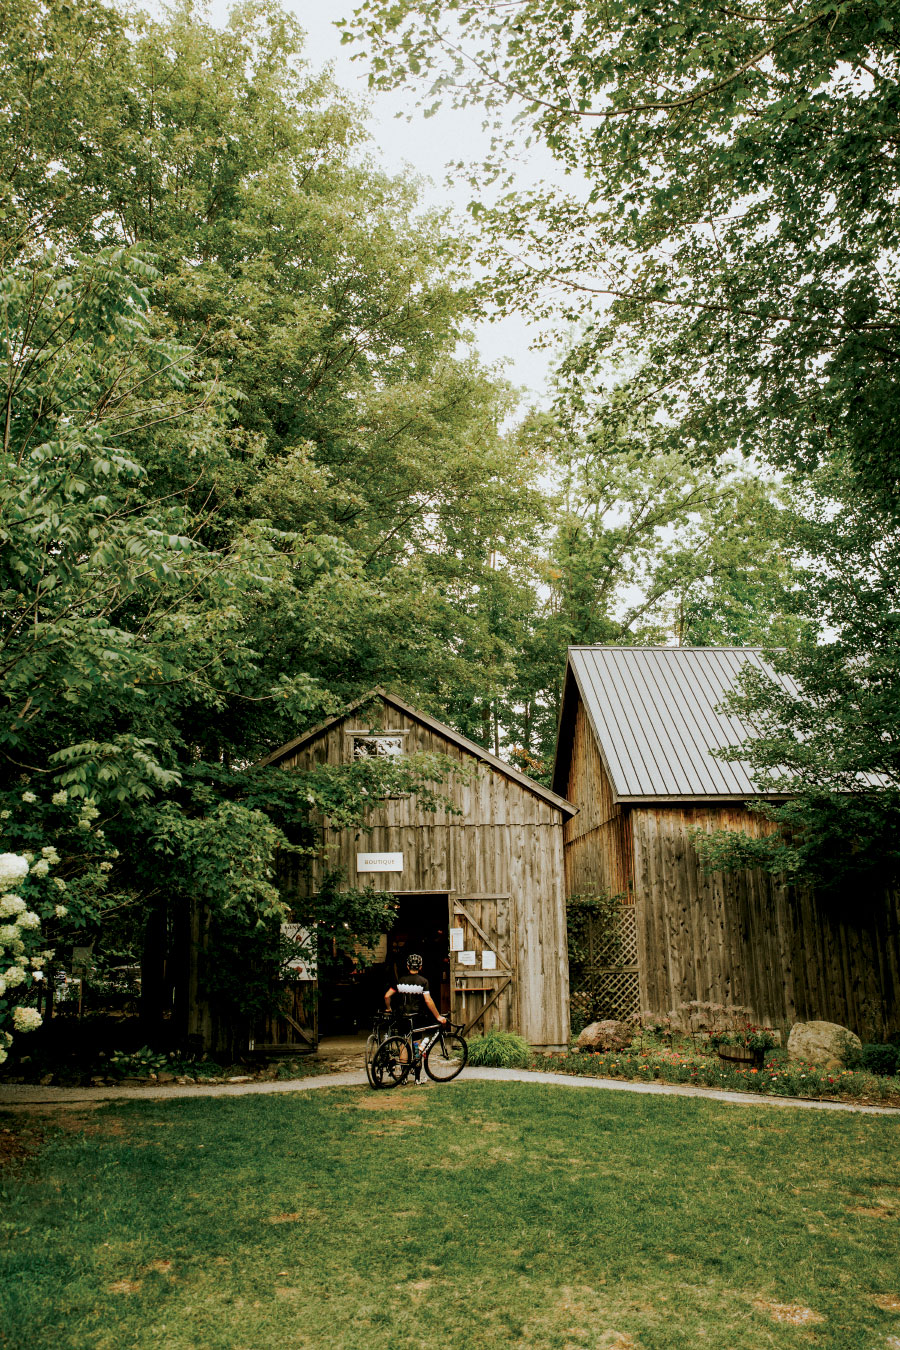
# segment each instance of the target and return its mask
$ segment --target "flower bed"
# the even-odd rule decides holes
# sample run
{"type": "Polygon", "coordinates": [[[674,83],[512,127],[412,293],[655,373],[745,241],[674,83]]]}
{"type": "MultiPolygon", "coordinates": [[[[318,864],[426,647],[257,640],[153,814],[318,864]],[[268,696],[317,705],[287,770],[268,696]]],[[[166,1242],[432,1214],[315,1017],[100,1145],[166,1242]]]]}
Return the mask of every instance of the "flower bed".
{"type": "Polygon", "coordinates": [[[762,1067],[736,1067],[721,1061],[715,1053],[705,1053],[689,1040],[685,1044],[666,1046],[645,1045],[621,1051],[564,1052],[557,1054],[533,1056],[529,1067],[537,1070],[568,1073],[573,1075],[625,1079],[633,1081],[670,1083],[789,1097],[842,1100],[900,1107],[900,1081],[895,1077],[883,1077],[861,1070],[825,1070],[818,1066],[789,1062],[784,1051],[770,1051],[762,1067]]]}

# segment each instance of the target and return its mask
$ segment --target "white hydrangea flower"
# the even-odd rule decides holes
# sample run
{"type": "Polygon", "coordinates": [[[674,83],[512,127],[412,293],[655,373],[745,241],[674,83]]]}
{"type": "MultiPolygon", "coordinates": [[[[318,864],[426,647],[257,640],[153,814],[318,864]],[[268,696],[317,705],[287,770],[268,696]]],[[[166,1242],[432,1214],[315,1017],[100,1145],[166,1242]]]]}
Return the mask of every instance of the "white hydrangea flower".
{"type": "Polygon", "coordinates": [[[54,913],[56,918],[63,918],[68,914],[68,910],[66,906],[59,904],[55,906],[54,913]]]}
{"type": "Polygon", "coordinates": [[[28,968],[29,960],[27,954],[21,953],[14,956],[13,960],[13,964],[20,967],[24,970],[28,968]]]}
{"type": "Polygon", "coordinates": [[[15,954],[19,954],[23,953],[25,949],[23,941],[17,937],[7,943],[9,951],[15,954]]]}
{"type": "Polygon", "coordinates": [[[34,969],[39,969],[43,966],[45,958],[39,954],[31,957],[30,960],[31,967],[34,969]]]}
{"type": "Polygon", "coordinates": [[[42,1025],[43,1019],[36,1009],[22,1006],[18,1006],[13,1011],[13,1024],[18,1031],[25,1032],[36,1029],[42,1025]]]}
{"type": "Polygon", "coordinates": [[[0,891],[12,889],[21,880],[27,875],[29,868],[27,859],[23,856],[11,853],[0,854],[0,891]]]}
{"type": "Polygon", "coordinates": [[[18,938],[18,929],[16,925],[12,924],[0,925],[0,942],[4,943],[11,946],[18,938]]]}
{"type": "Polygon", "coordinates": [[[10,818],[11,812],[8,810],[0,811],[0,820],[6,820],[10,818]]]}
{"type": "Polygon", "coordinates": [[[55,846],[43,846],[41,850],[42,857],[46,859],[50,865],[55,865],[59,863],[60,857],[55,846]]]}
{"type": "Polygon", "coordinates": [[[12,1043],[12,1035],[6,1031],[0,1030],[0,1046],[4,1046],[9,1047],[12,1043]]]}
{"type": "Polygon", "coordinates": [[[102,872],[107,873],[112,870],[112,863],[107,861],[102,861],[99,866],[102,872]]]}
{"type": "Polygon", "coordinates": [[[40,916],[34,911],[27,910],[20,915],[16,921],[21,929],[36,929],[40,927],[40,916]]]}
{"type": "Polygon", "coordinates": [[[50,864],[46,858],[42,858],[35,863],[31,870],[32,876],[43,877],[47,875],[50,868],[50,864]]]}
{"type": "Polygon", "coordinates": [[[25,975],[21,968],[17,966],[11,966],[5,973],[4,977],[6,988],[8,989],[16,987],[24,982],[25,975]]]}
{"type": "Polygon", "coordinates": [[[35,970],[32,974],[33,981],[41,981],[45,978],[43,972],[39,970],[35,970]]]}
{"type": "Polygon", "coordinates": [[[55,887],[61,892],[65,892],[67,888],[67,884],[65,880],[56,876],[52,880],[55,887]]]}
{"type": "Polygon", "coordinates": [[[8,1057],[6,1049],[0,1049],[0,1066],[4,1063],[8,1057]]]}
{"type": "Polygon", "coordinates": [[[52,804],[60,806],[66,805],[68,802],[68,794],[67,790],[63,789],[52,795],[51,800],[52,804]]]}
{"type": "Polygon", "coordinates": [[[4,975],[0,975],[0,997],[4,994],[6,990],[6,980],[4,975]]]}
{"type": "Polygon", "coordinates": [[[22,912],[26,909],[25,901],[17,895],[12,894],[8,894],[0,897],[0,918],[6,918],[22,912]]]}
{"type": "Polygon", "coordinates": [[[27,804],[34,804],[37,800],[36,796],[32,791],[27,791],[22,794],[22,801],[27,804]]]}

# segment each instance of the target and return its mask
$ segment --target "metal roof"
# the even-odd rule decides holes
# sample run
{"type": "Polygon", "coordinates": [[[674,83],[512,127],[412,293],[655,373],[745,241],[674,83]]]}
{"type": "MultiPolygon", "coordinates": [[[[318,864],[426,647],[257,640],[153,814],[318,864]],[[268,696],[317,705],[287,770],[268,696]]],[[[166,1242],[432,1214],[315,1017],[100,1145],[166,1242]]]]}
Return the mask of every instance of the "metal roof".
{"type": "MultiPolygon", "coordinates": [[[[581,696],[617,800],[738,799],[761,795],[744,762],[730,762],[712,757],[712,751],[741,743],[754,733],[749,723],[716,710],[744,667],[752,663],[785,682],[765,660],[762,648],[614,647],[570,647],[568,664],[581,696]]],[[[566,698],[561,717],[561,732],[554,786],[567,774],[571,730],[564,744],[563,720],[573,720],[574,708],[566,709],[566,698]]]]}

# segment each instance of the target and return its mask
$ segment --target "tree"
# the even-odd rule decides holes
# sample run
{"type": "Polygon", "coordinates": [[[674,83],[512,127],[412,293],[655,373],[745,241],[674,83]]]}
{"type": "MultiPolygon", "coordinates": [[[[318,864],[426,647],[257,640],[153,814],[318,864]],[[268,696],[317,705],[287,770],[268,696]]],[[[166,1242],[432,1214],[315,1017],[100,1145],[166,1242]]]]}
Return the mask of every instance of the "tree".
{"type": "Polygon", "coordinates": [[[275,885],[276,856],[303,855],[316,812],[357,824],[379,795],[417,790],[426,802],[447,767],[437,761],[361,765],[311,776],[247,772],[252,760],[379,679],[423,689],[439,709],[451,684],[485,691],[483,668],[460,653],[495,648],[482,602],[486,540],[518,542],[536,528],[542,508],[532,465],[516,464],[496,424],[511,394],[471,358],[456,356],[471,303],[459,281],[462,255],[444,220],[419,215],[410,185],[382,176],[357,155],[360,123],[328,83],[303,70],[295,25],[275,8],[245,7],[223,33],[182,10],[160,24],[95,6],[9,4],[0,57],[8,132],[0,168],[7,209],[1,225],[4,384],[2,638],[6,677],[0,715],[4,846],[50,845],[83,828],[93,842],[58,877],[69,890],[69,913],[53,940],[100,932],[115,949],[143,944],[147,970],[199,903],[212,915],[213,939],[239,953],[240,936],[274,951],[286,900],[275,885]],[[32,822],[22,812],[23,791],[34,797],[32,822]]]}
{"type": "Polygon", "coordinates": [[[634,408],[653,411],[695,465],[743,453],[785,472],[806,506],[792,557],[804,571],[792,610],[802,621],[802,642],[775,662],[792,683],[750,683],[740,704],[762,730],[751,754],[762,781],[783,762],[798,802],[774,815],[789,832],[773,843],[781,865],[825,881],[842,849],[883,876],[894,872],[893,696],[898,660],[895,578],[882,553],[896,542],[898,459],[898,163],[894,150],[900,98],[900,51],[895,10],[887,3],[768,4],[729,10],[707,3],[586,7],[569,0],[531,0],[519,6],[458,6],[445,0],[368,0],[347,32],[370,46],[373,85],[426,82],[433,97],[482,102],[495,129],[494,150],[475,178],[484,189],[473,210],[485,229],[484,257],[493,259],[491,291],[502,304],[522,303],[584,323],[585,336],[572,373],[626,358],[641,372],[633,386],[634,408]],[[571,176],[572,188],[511,192],[510,143],[519,133],[541,139],[571,176]],[[509,104],[520,117],[510,132],[509,104]]]}
{"type": "Polygon", "coordinates": [[[535,416],[523,433],[551,446],[548,457],[558,466],[559,498],[542,574],[542,606],[530,620],[517,669],[518,682],[506,717],[522,767],[547,775],[553,758],[567,646],[581,644],[794,645],[803,619],[792,611],[788,593],[796,578],[786,545],[794,521],[787,492],[737,468],[700,466],[672,444],[667,426],[633,410],[634,397],[627,381],[582,382],[576,391],[564,384],[559,387],[554,413],[535,416]]]}

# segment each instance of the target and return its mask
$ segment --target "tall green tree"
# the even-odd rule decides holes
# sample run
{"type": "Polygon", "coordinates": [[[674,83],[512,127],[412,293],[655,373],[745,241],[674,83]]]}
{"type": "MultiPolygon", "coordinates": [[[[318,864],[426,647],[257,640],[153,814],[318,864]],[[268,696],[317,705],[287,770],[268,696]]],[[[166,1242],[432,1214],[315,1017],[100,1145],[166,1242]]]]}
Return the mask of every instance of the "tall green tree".
{"type": "Polygon", "coordinates": [[[791,683],[748,687],[746,709],[764,730],[753,753],[763,782],[775,764],[790,764],[803,823],[784,821],[803,867],[821,880],[842,845],[828,845],[842,810],[868,782],[859,773],[876,772],[885,789],[865,794],[866,828],[844,813],[843,847],[858,826],[852,853],[893,871],[892,712],[900,660],[895,631],[896,585],[883,556],[897,540],[900,267],[896,141],[900,119],[900,27],[889,0],[762,4],[729,9],[707,3],[580,5],[571,0],[529,0],[513,6],[459,6],[450,0],[367,0],[347,33],[365,41],[374,86],[416,82],[433,99],[481,103],[494,130],[493,150],[473,174],[495,298],[585,323],[585,336],[571,374],[626,358],[639,368],[634,410],[653,409],[696,465],[743,453],[785,472],[807,498],[794,561],[808,566],[794,598],[805,630],[794,655],[777,661],[791,683]],[[542,140],[569,176],[566,184],[516,192],[511,144],[521,136],[542,140]]]}
{"type": "Polygon", "coordinates": [[[357,823],[380,794],[428,788],[445,770],[440,764],[362,765],[310,777],[246,770],[262,754],[374,683],[400,684],[438,712],[454,697],[490,697],[505,676],[506,641],[491,633],[492,548],[513,554],[535,535],[543,509],[533,463],[520,460],[497,429],[511,392],[463,349],[472,302],[463,285],[464,252],[446,220],[420,212],[410,183],[386,177],[364,158],[361,114],[303,65],[298,27],[273,5],[243,6],[221,31],[184,7],[159,21],[106,8],[15,0],[3,6],[0,45],[0,165],[4,396],[2,637],[6,680],[0,714],[4,847],[33,849],[40,831],[73,858],[80,830],[98,837],[103,866],[72,863],[60,876],[73,898],[61,933],[115,931],[115,944],[177,931],[198,900],[212,911],[224,952],[240,953],[237,931],[273,942],[284,903],[274,883],[275,854],[307,850],[315,813],[357,823]]]}

